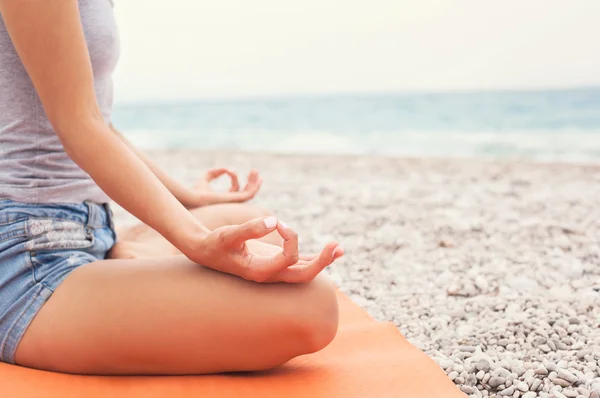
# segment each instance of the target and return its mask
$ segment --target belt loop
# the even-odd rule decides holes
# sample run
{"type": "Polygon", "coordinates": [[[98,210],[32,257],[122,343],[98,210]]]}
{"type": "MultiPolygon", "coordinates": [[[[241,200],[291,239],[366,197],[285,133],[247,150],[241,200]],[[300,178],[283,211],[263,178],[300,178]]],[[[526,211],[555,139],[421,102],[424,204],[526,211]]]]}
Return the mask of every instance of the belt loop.
{"type": "Polygon", "coordinates": [[[108,224],[113,231],[114,231],[115,227],[114,226],[114,214],[110,205],[110,203],[104,203],[103,206],[105,210],[107,216],[107,220],[108,224]]]}
{"type": "Polygon", "coordinates": [[[88,209],[88,216],[86,225],[87,227],[96,228],[100,226],[101,226],[100,219],[98,212],[98,207],[92,203],[87,201],[85,202],[84,202],[88,209]]]}

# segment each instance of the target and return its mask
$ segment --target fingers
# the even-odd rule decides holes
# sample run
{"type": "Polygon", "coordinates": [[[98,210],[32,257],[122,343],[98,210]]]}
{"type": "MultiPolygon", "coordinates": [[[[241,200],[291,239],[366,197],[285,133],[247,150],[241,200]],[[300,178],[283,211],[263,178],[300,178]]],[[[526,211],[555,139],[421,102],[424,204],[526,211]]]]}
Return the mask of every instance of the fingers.
{"type": "Polygon", "coordinates": [[[311,255],[300,255],[300,261],[307,262],[314,260],[316,257],[317,259],[318,254],[315,254],[311,255]]]}
{"type": "Polygon", "coordinates": [[[240,187],[238,177],[235,173],[228,169],[224,168],[218,168],[212,169],[207,171],[204,178],[205,184],[209,184],[212,181],[222,176],[223,175],[227,175],[230,179],[231,183],[230,192],[238,192],[240,187]]]}
{"type": "Polygon", "coordinates": [[[299,259],[298,248],[298,237],[295,231],[288,227],[280,221],[277,226],[277,230],[284,240],[282,249],[283,250],[271,257],[263,257],[259,258],[253,257],[255,266],[252,269],[253,279],[258,282],[271,282],[280,272],[293,265],[298,263],[299,259]]]}
{"type": "Polygon", "coordinates": [[[302,265],[297,265],[286,268],[279,273],[278,278],[280,281],[288,283],[304,283],[313,280],[322,270],[344,254],[344,252],[337,242],[332,242],[327,244],[319,256],[308,262],[302,265]]]}
{"type": "Polygon", "coordinates": [[[262,184],[262,180],[256,170],[252,170],[249,174],[247,183],[243,190],[241,191],[238,177],[236,173],[224,168],[218,168],[207,171],[204,178],[204,181],[196,184],[196,188],[201,188],[208,189],[210,182],[220,177],[225,174],[230,177],[231,185],[229,191],[226,195],[219,195],[219,203],[226,202],[243,202],[252,199],[258,192],[262,184]]]}
{"type": "Polygon", "coordinates": [[[246,188],[245,189],[249,187],[247,186],[255,185],[260,179],[258,171],[254,170],[252,170],[249,174],[248,176],[246,188]]]}
{"type": "Polygon", "coordinates": [[[226,195],[228,195],[226,199],[229,202],[244,202],[249,200],[253,198],[258,192],[262,184],[262,179],[260,179],[257,172],[252,172],[248,178],[248,182],[242,191],[235,192],[231,192],[226,195]]]}
{"type": "Polygon", "coordinates": [[[249,199],[255,196],[259,189],[262,183],[262,180],[256,170],[252,170],[248,176],[248,180],[246,186],[245,185],[243,192],[247,193],[248,199],[249,199]]]}
{"type": "Polygon", "coordinates": [[[228,227],[223,233],[223,240],[228,244],[240,244],[248,240],[261,238],[276,230],[278,225],[277,219],[274,217],[266,217],[262,218],[253,219],[242,224],[228,227]]]}
{"type": "Polygon", "coordinates": [[[341,246],[337,246],[335,250],[334,251],[334,256],[333,261],[334,261],[344,256],[345,252],[343,248],[341,246]]]}
{"type": "Polygon", "coordinates": [[[280,235],[283,239],[283,250],[280,255],[282,257],[281,260],[286,263],[286,266],[290,266],[297,263],[299,259],[298,240],[298,236],[296,232],[290,228],[283,222],[279,221],[277,225],[277,230],[280,235]]]}
{"type": "Polygon", "coordinates": [[[274,216],[252,220],[239,226],[227,227],[224,237],[226,246],[243,248],[246,241],[259,239],[276,230],[284,240],[281,251],[268,249],[261,252],[261,247],[255,248],[259,251],[251,250],[245,254],[244,272],[239,274],[246,279],[258,282],[275,282],[302,283],[311,281],[326,267],[334,261],[344,255],[344,251],[337,242],[328,243],[318,256],[303,256],[304,260],[300,259],[298,248],[298,234],[284,223],[279,221],[274,216]]]}
{"type": "MultiPolygon", "coordinates": [[[[300,263],[305,264],[315,259],[320,255],[318,254],[312,254],[310,255],[300,255],[300,263]]],[[[334,252],[334,261],[344,255],[344,250],[339,244],[334,252]]]]}
{"type": "Polygon", "coordinates": [[[207,181],[211,181],[219,177],[227,172],[228,170],[224,168],[215,168],[217,169],[212,169],[208,170],[205,174],[205,180],[207,181]]]}
{"type": "Polygon", "coordinates": [[[247,184],[243,191],[239,193],[243,193],[244,200],[248,200],[253,198],[258,192],[259,191],[262,184],[262,180],[260,178],[257,182],[252,184],[253,185],[247,184]]]}
{"type": "MultiPolygon", "coordinates": [[[[300,261],[307,263],[308,262],[312,261],[318,257],[320,255],[318,254],[313,254],[311,255],[300,255],[300,261]]],[[[339,245],[338,248],[338,252],[335,257],[334,260],[338,258],[343,256],[344,252],[344,251],[339,245]]]]}
{"type": "Polygon", "coordinates": [[[229,190],[229,192],[235,192],[239,191],[240,187],[238,177],[235,173],[228,170],[225,170],[226,174],[230,177],[231,182],[231,186],[229,190]]]}

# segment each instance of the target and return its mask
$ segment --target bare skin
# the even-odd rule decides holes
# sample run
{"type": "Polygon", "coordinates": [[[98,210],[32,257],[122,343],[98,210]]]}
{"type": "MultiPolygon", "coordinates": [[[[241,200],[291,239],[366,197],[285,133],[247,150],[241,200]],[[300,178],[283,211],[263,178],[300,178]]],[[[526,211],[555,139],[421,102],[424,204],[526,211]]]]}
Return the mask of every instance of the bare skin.
{"type": "MultiPolygon", "coordinates": [[[[117,233],[119,240],[110,253],[109,258],[116,258],[120,259],[152,257],[182,254],[179,250],[155,231],[143,223],[125,228],[117,228],[117,233]]],[[[273,213],[257,206],[244,203],[222,203],[196,208],[190,210],[194,217],[200,221],[210,229],[215,229],[222,226],[242,224],[252,219],[267,216],[273,216],[273,213]]],[[[275,232],[259,239],[263,242],[278,246],[282,246],[283,241],[280,235],[275,232]]]]}
{"type": "MultiPolygon", "coordinates": [[[[169,177],[104,121],[96,101],[92,69],[80,21],[77,0],[48,1],[44,0],[0,0],[0,11],[12,41],[42,101],[44,109],[66,152],[112,199],[140,220],[152,230],[166,242],[182,254],[178,256],[157,253],[145,258],[115,258],[84,265],[73,271],[57,289],[35,318],[20,342],[15,358],[16,364],[36,368],[78,374],[191,374],[269,369],[294,357],[321,349],[333,339],[337,329],[337,304],[334,289],[319,273],[344,253],[337,242],[329,242],[317,256],[302,256],[298,250],[298,238],[294,230],[272,217],[254,217],[238,224],[224,220],[209,227],[189,209],[210,204],[243,201],[239,193],[218,194],[202,189],[188,189],[169,177]],[[275,234],[281,235],[281,247],[259,240],[275,234]]],[[[249,192],[261,184],[258,176],[251,177],[249,192]]]]}
{"type": "Polygon", "coordinates": [[[72,273],[53,295],[34,320],[20,344],[16,356],[16,362],[24,366],[61,372],[83,374],[198,374],[231,371],[268,369],[281,364],[296,356],[316,351],[326,346],[333,338],[337,329],[337,305],[334,291],[327,280],[320,277],[307,284],[260,284],[196,265],[183,256],[137,260],[108,260],[85,265],[72,273]]]}

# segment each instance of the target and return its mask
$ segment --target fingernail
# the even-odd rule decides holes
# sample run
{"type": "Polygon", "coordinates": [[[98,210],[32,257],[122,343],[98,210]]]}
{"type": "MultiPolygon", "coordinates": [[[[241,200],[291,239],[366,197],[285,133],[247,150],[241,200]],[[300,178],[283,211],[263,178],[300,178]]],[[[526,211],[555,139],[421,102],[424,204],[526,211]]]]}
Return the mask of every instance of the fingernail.
{"type": "Polygon", "coordinates": [[[343,248],[340,246],[339,246],[335,248],[333,254],[334,256],[339,255],[343,253],[343,248]]]}
{"type": "Polygon", "coordinates": [[[279,223],[282,227],[287,229],[288,228],[289,228],[287,224],[282,221],[279,221],[279,223]]]}
{"type": "Polygon", "coordinates": [[[264,223],[267,228],[270,229],[276,226],[278,221],[277,221],[276,217],[268,217],[264,219],[264,223]]]}

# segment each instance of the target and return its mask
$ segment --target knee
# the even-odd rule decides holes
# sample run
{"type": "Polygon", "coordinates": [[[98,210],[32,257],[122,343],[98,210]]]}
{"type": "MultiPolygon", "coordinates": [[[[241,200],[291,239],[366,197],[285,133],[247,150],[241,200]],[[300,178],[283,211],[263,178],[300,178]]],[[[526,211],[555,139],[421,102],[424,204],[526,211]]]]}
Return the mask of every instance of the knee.
{"type": "Polygon", "coordinates": [[[333,284],[326,275],[322,274],[306,285],[303,290],[301,300],[302,304],[295,315],[300,337],[304,348],[304,354],[315,352],[324,348],[335,338],[338,328],[339,317],[337,297],[333,284]]]}

